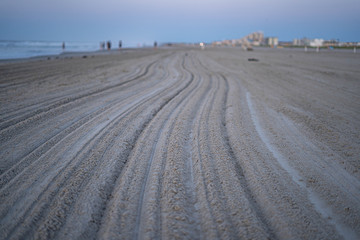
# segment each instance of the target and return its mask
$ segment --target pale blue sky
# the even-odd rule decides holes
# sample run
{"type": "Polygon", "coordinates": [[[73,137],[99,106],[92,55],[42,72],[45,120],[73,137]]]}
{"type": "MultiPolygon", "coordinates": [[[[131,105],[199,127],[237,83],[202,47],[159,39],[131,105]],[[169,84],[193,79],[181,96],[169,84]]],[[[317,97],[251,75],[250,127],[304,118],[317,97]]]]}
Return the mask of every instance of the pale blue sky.
{"type": "Polygon", "coordinates": [[[179,42],[191,42],[220,40],[238,38],[254,31],[262,30],[266,36],[278,36],[280,40],[290,40],[303,37],[331,39],[335,38],[344,41],[360,41],[360,0],[343,0],[339,1],[329,0],[236,0],[155,0],[149,1],[139,0],[0,0],[0,40],[43,40],[80,41],[123,40],[126,44],[150,43],[156,40],[160,42],[172,41],[179,42]]]}

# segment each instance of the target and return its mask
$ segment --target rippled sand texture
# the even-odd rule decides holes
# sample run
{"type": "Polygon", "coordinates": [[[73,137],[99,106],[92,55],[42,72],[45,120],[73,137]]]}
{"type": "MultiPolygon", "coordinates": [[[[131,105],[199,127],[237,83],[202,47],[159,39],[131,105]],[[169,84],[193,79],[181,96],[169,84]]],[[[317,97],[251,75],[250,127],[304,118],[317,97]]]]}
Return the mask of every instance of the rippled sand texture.
{"type": "Polygon", "coordinates": [[[159,49],[131,50],[114,54],[7,63],[0,64],[0,97],[1,101],[0,146],[0,239],[269,239],[360,239],[360,55],[347,52],[303,52],[296,50],[258,49],[250,53],[236,48],[216,49],[203,49],[159,49]],[[259,61],[247,61],[252,57],[259,61]]]}

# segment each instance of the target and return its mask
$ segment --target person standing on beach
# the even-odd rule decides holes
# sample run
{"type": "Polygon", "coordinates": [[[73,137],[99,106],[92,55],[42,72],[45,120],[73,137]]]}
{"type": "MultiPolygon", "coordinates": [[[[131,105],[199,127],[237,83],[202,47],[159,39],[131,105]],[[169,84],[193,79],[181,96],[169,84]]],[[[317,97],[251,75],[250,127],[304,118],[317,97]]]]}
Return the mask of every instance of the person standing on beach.
{"type": "Polygon", "coordinates": [[[154,44],[154,48],[157,48],[157,42],[155,40],[154,44]]]}
{"type": "Polygon", "coordinates": [[[65,48],[65,42],[63,42],[62,45],[62,49],[64,52],[65,48]]]}
{"type": "Polygon", "coordinates": [[[107,49],[110,50],[111,48],[111,41],[107,41],[107,49]]]}
{"type": "Polygon", "coordinates": [[[119,49],[123,48],[122,47],[122,40],[120,40],[119,43],[119,49]]]}

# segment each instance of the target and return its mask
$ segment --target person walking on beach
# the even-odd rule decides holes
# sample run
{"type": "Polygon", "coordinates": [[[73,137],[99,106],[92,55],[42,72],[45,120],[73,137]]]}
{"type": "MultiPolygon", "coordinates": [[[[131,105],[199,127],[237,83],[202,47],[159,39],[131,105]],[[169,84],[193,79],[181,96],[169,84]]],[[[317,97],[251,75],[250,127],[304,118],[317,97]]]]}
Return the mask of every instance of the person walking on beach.
{"type": "Polygon", "coordinates": [[[119,43],[119,49],[123,48],[122,47],[122,40],[120,40],[119,43]]]}
{"type": "Polygon", "coordinates": [[[62,42],[62,49],[64,52],[65,48],[65,42],[62,42]]]}
{"type": "Polygon", "coordinates": [[[111,41],[107,41],[107,49],[110,50],[111,48],[111,41]]]}
{"type": "Polygon", "coordinates": [[[157,42],[155,40],[154,44],[154,48],[157,48],[157,42]]]}

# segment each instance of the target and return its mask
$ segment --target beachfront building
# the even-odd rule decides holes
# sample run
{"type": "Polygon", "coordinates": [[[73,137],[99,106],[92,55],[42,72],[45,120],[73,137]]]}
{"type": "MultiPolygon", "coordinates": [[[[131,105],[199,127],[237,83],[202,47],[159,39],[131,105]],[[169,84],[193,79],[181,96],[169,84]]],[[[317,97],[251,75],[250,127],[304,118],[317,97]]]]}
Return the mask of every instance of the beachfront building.
{"type": "Polygon", "coordinates": [[[293,46],[305,46],[318,47],[322,47],[324,44],[324,39],[313,39],[303,38],[301,39],[293,39],[293,46]]]}
{"type": "Polygon", "coordinates": [[[293,46],[293,42],[291,41],[279,41],[279,46],[284,47],[289,47],[293,46]]]}
{"type": "Polygon", "coordinates": [[[273,47],[276,47],[278,45],[279,41],[278,42],[278,37],[267,37],[265,40],[266,45],[273,47]]]}
{"type": "Polygon", "coordinates": [[[360,42],[339,42],[339,46],[342,47],[360,47],[360,42]]]}
{"type": "Polygon", "coordinates": [[[309,46],[311,41],[311,40],[307,38],[303,38],[301,39],[293,39],[293,46],[309,46]]]}
{"type": "Polygon", "coordinates": [[[251,42],[251,45],[256,46],[260,46],[264,41],[264,36],[263,32],[259,31],[258,32],[254,32],[245,37],[250,44],[251,42]]]}
{"type": "Polygon", "coordinates": [[[324,39],[314,39],[310,41],[310,46],[313,47],[322,47],[324,42],[324,39]]]}
{"type": "Polygon", "coordinates": [[[214,41],[212,44],[212,46],[240,46],[244,48],[251,48],[251,46],[261,46],[264,40],[264,35],[263,33],[259,31],[260,32],[254,32],[244,37],[237,39],[226,40],[218,41],[214,41]]]}
{"type": "Polygon", "coordinates": [[[333,40],[326,40],[323,42],[323,46],[328,47],[337,47],[341,44],[339,44],[339,40],[335,39],[331,39],[333,40]]]}

